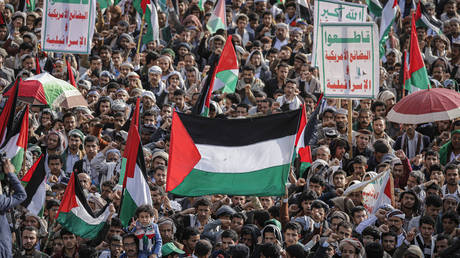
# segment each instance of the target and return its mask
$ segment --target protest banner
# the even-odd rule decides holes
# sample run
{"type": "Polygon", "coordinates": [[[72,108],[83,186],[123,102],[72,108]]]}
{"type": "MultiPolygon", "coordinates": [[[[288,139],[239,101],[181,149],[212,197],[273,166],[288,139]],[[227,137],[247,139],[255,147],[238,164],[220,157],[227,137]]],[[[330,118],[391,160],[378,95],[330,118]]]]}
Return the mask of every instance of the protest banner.
{"type": "Polygon", "coordinates": [[[92,39],[95,27],[96,7],[96,0],[44,0],[44,16],[42,24],[41,45],[43,51],[59,52],[63,53],[90,54],[92,39]]]}
{"type": "Polygon", "coordinates": [[[378,36],[377,25],[371,21],[367,23],[324,23],[320,24],[320,35],[319,39],[321,54],[318,58],[320,80],[325,97],[332,98],[366,98],[375,99],[379,90],[379,59],[378,36]]]}
{"type": "Polygon", "coordinates": [[[318,62],[317,58],[321,54],[319,45],[318,47],[319,41],[318,42],[319,25],[323,22],[366,22],[367,16],[367,6],[365,5],[347,2],[344,2],[332,0],[315,0],[314,5],[315,9],[314,14],[314,26],[313,41],[312,62],[312,66],[316,67],[318,62]]]}
{"type": "Polygon", "coordinates": [[[375,177],[367,181],[352,185],[346,189],[343,195],[346,196],[351,193],[358,191],[362,191],[363,201],[363,205],[370,214],[373,214],[380,207],[384,205],[390,205],[394,206],[394,188],[393,179],[390,170],[388,170],[379,174],[375,177]]]}

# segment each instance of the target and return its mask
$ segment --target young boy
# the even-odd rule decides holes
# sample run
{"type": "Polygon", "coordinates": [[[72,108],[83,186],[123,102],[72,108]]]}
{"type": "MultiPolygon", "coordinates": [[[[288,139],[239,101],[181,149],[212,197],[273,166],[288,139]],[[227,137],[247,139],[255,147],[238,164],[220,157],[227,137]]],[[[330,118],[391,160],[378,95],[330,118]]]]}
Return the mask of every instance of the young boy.
{"type": "Polygon", "coordinates": [[[153,207],[150,205],[142,205],[137,208],[135,213],[137,218],[137,221],[131,225],[128,229],[129,232],[133,232],[139,240],[139,254],[144,254],[147,256],[153,255],[154,258],[160,257],[162,245],[162,241],[158,226],[154,221],[154,216],[155,212],[153,207]]]}

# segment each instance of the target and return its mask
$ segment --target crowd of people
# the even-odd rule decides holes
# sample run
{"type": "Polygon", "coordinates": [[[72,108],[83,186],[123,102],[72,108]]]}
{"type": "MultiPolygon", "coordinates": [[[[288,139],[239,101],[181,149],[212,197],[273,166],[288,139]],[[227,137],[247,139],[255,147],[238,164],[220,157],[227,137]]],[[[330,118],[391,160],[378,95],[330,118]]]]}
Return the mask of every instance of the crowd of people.
{"type": "MultiPolygon", "coordinates": [[[[34,10],[23,11],[24,1],[0,0],[0,11],[3,15],[0,27],[0,90],[9,87],[18,76],[25,79],[41,72],[47,72],[60,79],[70,82],[68,62],[78,89],[87,101],[88,106],[65,109],[31,105],[30,109],[28,145],[22,170],[16,172],[8,160],[4,162],[3,169],[8,180],[1,183],[9,190],[0,195],[0,257],[198,257],[267,258],[290,257],[388,257],[427,258],[460,256],[460,174],[460,120],[418,124],[399,124],[388,121],[385,116],[403,96],[400,72],[403,61],[402,54],[409,46],[411,13],[417,4],[410,0],[401,0],[396,21],[390,33],[380,68],[380,92],[376,99],[362,99],[351,102],[328,98],[322,103],[312,148],[312,163],[307,169],[296,161],[292,167],[284,196],[229,196],[221,194],[197,197],[176,196],[165,191],[171,126],[173,112],[191,113],[208,75],[230,34],[239,63],[239,79],[234,93],[213,92],[208,117],[219,119],[245,119],[298,109],[304,103],[309,117],[315,108],[322,90],[318,77],[318,69],[311,65],[314,1],[308,1],[308,9],[300,12],[297,1],[253,0],[226,1],[226,29],[211,34],[205,26],[217,1],[177,0],[157,1],[160,41],[145,42],[137,49],[142,21],[131,0],[126,0],[102,10],[98,2],[96,24],[90,56],[43,52],[40,48],[43,8],[43,1],[36,1],[34,10]],[[127,142],[131,113],[140,97],[140,133],[152,204],[138,207],[130,225],[123,226],[118,215],[122,193],[118,185],[122,156],[127,142]],[[95,239],[83,239],[56,222],[56,215],[72,171],[76,173],[92,210],[96,212],[109,205],[113,214],[95,239]],[[20,180],[42,154],[46,154],[46,202],[39,217],[19,205],[26,197],[20,180]],[[361,190],[344,195],[345,189],[389,170],[394,178],[394,205],[384,205],[369,213],[361,190]],[[137,226],[154,236],[147,240],[134,234],[137,226]],[[348,140],[348,123],[352,123],[352,141],[348,140]],[[348,110],[352,110],[352,121],[348,121],[348,110]]],[[[432,86],[458,90],[460,57],[460,9],[456,0],[425,0],[421,3],[432,18],[442,22],[442,34],[437,34],[430,28],[417,26],[417,35],[432,86]]],[[[363,4],[370,1],[354,0],[363,4]]]]}

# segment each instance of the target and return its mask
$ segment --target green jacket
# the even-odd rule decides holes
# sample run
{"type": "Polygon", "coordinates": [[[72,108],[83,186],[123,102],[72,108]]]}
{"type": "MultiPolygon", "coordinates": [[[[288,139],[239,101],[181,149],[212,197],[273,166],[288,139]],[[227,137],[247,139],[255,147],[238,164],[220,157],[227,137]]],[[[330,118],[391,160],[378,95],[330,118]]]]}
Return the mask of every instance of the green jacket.
{"type": "Polygon", "coordinates": [[[444,166],[448,163],[449,159],[449,157],[451,154],[452,150],[451,141],[449,141],[441,147],[439,151],[440,163],[444,166]]]}

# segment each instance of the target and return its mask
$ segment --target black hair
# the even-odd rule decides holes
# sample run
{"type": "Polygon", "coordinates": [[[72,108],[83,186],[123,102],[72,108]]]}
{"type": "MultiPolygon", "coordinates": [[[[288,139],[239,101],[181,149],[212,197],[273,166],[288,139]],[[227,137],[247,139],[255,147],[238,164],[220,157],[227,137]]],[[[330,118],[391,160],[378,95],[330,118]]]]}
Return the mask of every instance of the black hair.
{"type": "Polygon", "coordinates": [[[192,227],[187,227],[183,230],[182,239],[182,240],[186,240],[185,241],[189,239],[189,238],[193,236],[200,235],[199,231],[196,229],[192,227]]]}
{"type": "Polygon", "coordinates": [[[226,230],[224,230],[221,235],[221,238],[231,238],[235,243],[238,239],[238,235],[234,230],[230,229],[226,230]]]}
{"type": "Polygon", "coordinates": [[[210,200],[204,197],[201,197],[203,198],[198,199],[193,206],[196,210],[199,206],[206,206],[210,207],[211,205],[211,204],[210,200]]]}
{"type": "Polygon", "coordinates": [[[456,228],[457,228],[460,222],[460,220],[458,216],[455,212],[451,211],[447,212],[442,215],[442,217],[441,221],[445,219],[449,219],[453,221],[454,221],[454,222],[456,226],[456,228]]]}
{"type": "Polygon", "coordinates": [[[379,229],[375,226],[367,226],[362,232],[362,236],[369,235],[373,237],[375,239],[380,239],[380,233],[379,229]]]}
{"type": "Polygon", "coordinates": [[[145,212],[149,214],[149,215],[153,217],[155,213],[154,214],[154,209],[151,205],[147,204],[146,205],[142,205],[137,208],[135,212],[136,216],[138,217],[141,212],[145,212]]]}
{"type": "Polygon", "coordinates": [[[302,228],[299,224],[300,223],[295,222],[291,222],[293,221],[289,222],[285,225],[283,229],[285,233],[288,229],[295,231],[296,233],[300,235],[302,228]]]}
{"type": "Polygon", "coordinates": [[[198,257],[207,255],[212,249],[212,247],[211,243],[207,240],[201,240],[197,242],[195,246],[195,255],[198,256],[198,257]]]}
{"type": "Polygon", "coordinates": [[[433,228],[435,227],[435,223],[434,219],[429,216],[423,216],[420,218],[419,225],[420,227],[423,224],[427,224],[433,226],[433,228]]]}
{"type": "Polygon", "coordinates": [[[354,215],[356,212],[365,211],[367,210],[362,206],[356,206],[352,208],[350,212],[351,213],[351,217],[354,217],[354,215]]]}
{"type": "Polygon", "coordinates": [[[263,226],[264,225],[266,221],[270,219],[270,214],[265,210],[256,210],[253,212],[253,216],[254,224],[261,226],[263,226]]]}
{"type": "Polygon", "coordinates": [[[318,184],[323,187],[324,185],[325,187],[325,183],[323,179],[319,176],[316,175],[310,178],[310,183],[313,183],[318,184]]]}
{"type": "Polygon", "coordinates": [[[60,155],[54,154],[50,154],[48,157],[48,164],[49,164],[51,160],[59,160],[61,164],[63,163],[62,158],[60,155]]]}
{"type": "Polygon", "coordinates": [[[281,249],[279,246],[272,243],[266,243],[260,246],[260,253],[264,255],[267,258],[279,258],[280,256],[281,249]]]}
{"type": "Polygon", "coordinates": [[[425,205],[427,206],[442,207],[442,205],[443,203],[441,198],[437,195],[427,195],[425,201],[425,205]]]}

